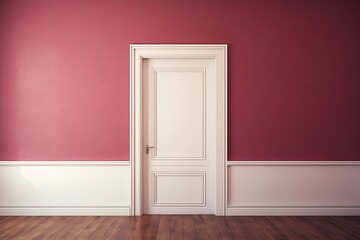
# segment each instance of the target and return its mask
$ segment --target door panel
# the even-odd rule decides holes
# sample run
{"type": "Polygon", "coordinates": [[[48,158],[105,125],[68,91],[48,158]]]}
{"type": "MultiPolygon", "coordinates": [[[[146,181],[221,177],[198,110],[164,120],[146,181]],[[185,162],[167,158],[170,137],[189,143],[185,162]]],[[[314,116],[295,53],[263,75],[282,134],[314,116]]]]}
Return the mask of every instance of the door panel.
{"type": "Polygon", "coordinates": [[[180,68],[168,69],[154,69],[155,91],[155,117],[154,122],[155,126],[155,155],[154,159],[158,159],[163,158],[168,159],[177,158],[175,159],[188,158],[204,158],[205,154],[205,139],[204,135],[205,131],[205,78],[205,69],[198,69],[180,68]]]}
{"type": "Polygon", "coordinates": [[[216,101],[214,59],[145,59],[143,66],[143,93],[144,117],[143,125],[144,133],[143,146],[148,145],[152,147],[147,155],[145,150],[143,156],[144,162],[144,213],[151,214],[209,214],[214,213],[214,174],[216,141],[215,114],[216,101]]]}
{"type": "Polygon", "coordinates": [[[205,172],[198,172],[200,173],[192,172],[175,173],[161,172],[153,172],[154,182],[154,206],[180,206],[184,207],[189,206],[204,206],[206,197],[205,186],[205,172]],[[177,189],[183,189],[180,191],[177,189]],[[177,188],[172,187],[176,186],[177,188]]]}

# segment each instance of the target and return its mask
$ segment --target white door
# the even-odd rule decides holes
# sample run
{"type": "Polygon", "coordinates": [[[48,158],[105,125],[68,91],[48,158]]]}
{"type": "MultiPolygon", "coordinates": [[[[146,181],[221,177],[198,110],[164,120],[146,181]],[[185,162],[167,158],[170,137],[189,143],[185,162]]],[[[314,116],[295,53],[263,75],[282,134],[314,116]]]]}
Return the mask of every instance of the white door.
{"type": "Polygon", "coordinates": [[[227,46],[223,44],[131,44],[130,49],[130,102],[131,110],[130,114],[131,132],[130,138],[131,206],[129,210],[131,215],[152,214],[207,214],[226,215],[226,199],[227,124],[227,46]],[[146,146],[150,146],[148,155],[146,151],[146,146]]]}
{"type": "Polygon", "coordinates": [[[142,76],[143,126],[143,159],[143,208],[145,214],[215,214],[215,200],[216,116],[216,85],[215,58],[155,58],[143,60],[142,76]]]}

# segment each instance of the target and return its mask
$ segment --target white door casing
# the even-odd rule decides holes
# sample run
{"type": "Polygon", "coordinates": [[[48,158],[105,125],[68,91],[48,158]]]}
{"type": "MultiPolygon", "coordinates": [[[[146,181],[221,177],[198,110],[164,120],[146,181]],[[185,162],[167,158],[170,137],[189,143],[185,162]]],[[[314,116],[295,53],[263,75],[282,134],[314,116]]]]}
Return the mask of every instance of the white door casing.
{"type": "Polygon", "coordinates": [[[131,140],[132,192],[131,211],[132,215],[177,213],[192,214],[208,214],[225,215],[226,191],[227,125],[227,46],[222,44],[215,45],[131,45],[131,140]],[[144,152],[147,144],[156,148],[150,150],[148,155],[144,152]]]}

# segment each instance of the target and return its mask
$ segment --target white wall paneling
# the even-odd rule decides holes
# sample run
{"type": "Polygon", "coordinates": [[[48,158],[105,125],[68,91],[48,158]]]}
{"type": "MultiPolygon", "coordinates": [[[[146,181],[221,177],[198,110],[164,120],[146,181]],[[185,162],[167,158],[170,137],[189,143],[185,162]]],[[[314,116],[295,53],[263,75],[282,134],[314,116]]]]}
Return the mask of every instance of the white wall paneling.
{"type": "Polygon", "coordinates": [[[228,200],[227,215],[360,215],[360,162],[268,162],[263,162],[228,162],[228,200]]]}
{"type": "MultiPolygon", "coordinates": [[[[227,215],[360,215],[360,192],[359,188],[360,176],[360,162],[228,162],[228,198],[227,215]]],[[[39,162],[29,161],[21,161],[17,162],[0,162],[0,215],[131,215],[131,171],[129,162],[109,162],[105,161],[75,162],[44,161],[39,162]]],[[[198,184],[199,192],[202,192],[202,176],[200,171],[195,174],[191,175],[198,184]]],[[[166,194],[157,199],[159,204],[173,204],[166,194]]],[[[203,195],[194,195],[189,204],[201,204],[203,195]]],[[[158,175],[159,184],[166,184],[168,175],[158,175]]]]}
{"type": "Polygon", "coordinates": [[[4,162],[0,162],[0,215],[129,215],[131,211],[130,207],[131,199],[131,175],[130,162],[112,161],[8,161],[4,162]]]}

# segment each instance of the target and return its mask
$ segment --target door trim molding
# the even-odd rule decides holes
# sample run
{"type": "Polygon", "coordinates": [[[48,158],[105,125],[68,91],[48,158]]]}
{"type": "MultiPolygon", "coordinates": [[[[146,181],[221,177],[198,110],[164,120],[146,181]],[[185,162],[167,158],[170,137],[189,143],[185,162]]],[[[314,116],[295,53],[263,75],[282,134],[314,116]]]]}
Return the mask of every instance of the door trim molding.
{"type": "Polygon", "coordinates": [[[142,91],[142,60],[150,58],[206,58],[215,60],[217,97],[216,111],[217,115],[216,124],[216,162],[215,166],[216,176],[215,215],[225,215],[226,211],[227,194],[226,189],[227,169],[226,165],[227,159],[227,44],[131,44],[130,47],[130,150],[131,172],[131,215],[142,215],[143,206],[142,203],[142,164],[141,153],[142,149],[141,145],[142,141],[142,103],[141,99],[142,91]]]}

